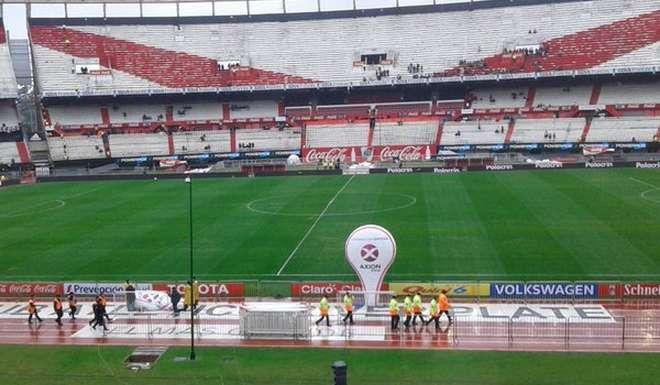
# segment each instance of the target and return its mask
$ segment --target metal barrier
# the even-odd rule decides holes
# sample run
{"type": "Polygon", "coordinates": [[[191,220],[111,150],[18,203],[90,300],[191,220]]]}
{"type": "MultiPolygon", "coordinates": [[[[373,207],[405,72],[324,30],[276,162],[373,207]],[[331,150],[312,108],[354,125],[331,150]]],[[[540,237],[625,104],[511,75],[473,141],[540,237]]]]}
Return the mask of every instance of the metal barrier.
{"type": "Polygon", "coordinates": [[[246,338],[291,338],[295,340],[306,339],[310,338],[311,323],[309,311],[276,311],[252,310],[240,309],[240,335],[246,338]]]}

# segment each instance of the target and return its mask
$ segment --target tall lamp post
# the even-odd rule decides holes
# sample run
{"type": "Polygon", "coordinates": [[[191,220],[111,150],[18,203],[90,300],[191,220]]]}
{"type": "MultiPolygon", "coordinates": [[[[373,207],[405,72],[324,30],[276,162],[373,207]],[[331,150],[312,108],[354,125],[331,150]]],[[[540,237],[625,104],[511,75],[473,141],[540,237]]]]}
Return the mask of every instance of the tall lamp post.
{"type": "Polygon", "coordinates": [[[194,335],[194,303],[195,295],[194,290],[195,288],[193,274],[193,226],[192,203],[192,182],[189,176],[185,178],[185,183],[188,184],[189,189],[188,200],[189,205],[188,209],[189,235],[190,270],[189,284],[190,288],[190,360],[195,360],[196,356],[195,352],[194,335]]]}

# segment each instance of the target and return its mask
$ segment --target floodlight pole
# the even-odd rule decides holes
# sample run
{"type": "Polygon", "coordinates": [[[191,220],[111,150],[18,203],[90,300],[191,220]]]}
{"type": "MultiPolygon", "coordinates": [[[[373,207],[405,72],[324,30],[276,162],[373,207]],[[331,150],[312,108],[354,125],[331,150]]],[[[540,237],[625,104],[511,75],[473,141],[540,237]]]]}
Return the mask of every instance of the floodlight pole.
{"type": "Polygon", "coordinates": [[[189,230],[189,242],[190,264],[190,278],[189,282],[190,288],[190,360],[195,360],[196,356],[195,352],[194,335],[194,311],[195,295],[194,291],[195,287],[194,283],[193,260],[193,226],[192,203],[192,179],[188,176],[185,180],[189,188],[188,200],[189,206],[188,214],[189,230]]]}

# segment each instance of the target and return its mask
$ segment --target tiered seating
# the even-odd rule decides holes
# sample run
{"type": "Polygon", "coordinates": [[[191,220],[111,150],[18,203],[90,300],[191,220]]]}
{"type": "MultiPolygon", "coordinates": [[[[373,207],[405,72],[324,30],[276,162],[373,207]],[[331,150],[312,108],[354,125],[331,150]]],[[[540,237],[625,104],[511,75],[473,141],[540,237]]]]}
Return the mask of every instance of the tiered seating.
{"type": "Polygon", "coordinates": [[[9,49],[6,38],[3,22],[0,15],[0,99],[10,98],[12,99],[17,96],[17,86],[9,53],[9,49]]]}
{"type": "Polygon", "coordinates": [[[5,164],[20,163],[20,155],[19,155],[16,142],[0,142],[0,163],[5,164]]]}
{"type": "Polygon", "coordinates": [[[108,111],[111,124],[128,124],[141,123],[164,122],[166,121],[166,109],[164,105],[160,104],[122,104],[122,105],[109,106],[108,111]]]}
{"type": "Polygon", "coordinates": [[[377,123],[374,129],[372,145],[404,145],[427,144],[434,144],[439,123],[436,119],[430,121],[392,123],[377,123]]]}
{"type": "Polygon", "coordinates": [[[169,155],[168,139],[166,134],[161,133],[155,134],[117,134],[109,135],[109,140],[110,150],[113,158],[132,157],[151,155],[169,155]]]}
{"type": "Polygon", "coordinates": [[[366,146],[368,142],[369,123],[351,124],[347,124],[340,125],[308,125],[306,129],[306,147],[333,147],[356,146],[366,146]]]}
{"type": "Polygon", "coordinates": [[[191,103],[182,103],[174,104],[173,109],[173,120],[178,121],[203,121],[218,120],[222,119],[222,104],[215,102],[193,102],[191,103]]]}
{"type": "Polygon", "coordinates": [[[600,0],[504,7],[450,12],[435,12],[367,17],[245,23],[169,24],[74,25],[72,20],[55,21],[50,25],[39,25],[32,19],[31,33],[34,40],[36,65],[42,89],[57,91],[58,83],[68,89],[84,89],[88,86],[86,76],[70,75],[71,58],[97,58],[102,66],[113,68],[112,84],[116,88],[156,85],[170,88],[295,83],[310,81],[360,81],[376,79],[377,65],[364,67],[359,62],[363,53],[387,53],[396,64],[380,65],[392,77],[401,76],[404,80],[420,74],[408,72],[409,63],[422,64],[422,74],[458,74],[462,72],[480,74],[590,68],[605,65],[657,65],[657,55],[634,56],[657,41],[659,7],[656,1],[600,0]],[[502,54],[505,48],[542,43],[546,46],[548,55],[524,59],[502,54]],[[218,70],[216,60],[238,60],[246,65],[238,70],[218,70]],[[487,65],[470,69],[458,64],[463,60],[469,62],[482,61],[487,65]],[[127,76],[139,80],[131,85],[127,76]],[[44,72],[62,75],[45,77],[44,72]],[[374,48],[362,52],[359,47],[374,48]]]}
{"type": "Polygon", "coordinates": [[[178,132],[172,134],[174,145],[175,154],[190,154],[213,153],[226,153],[231,151],[230,133],[227,129],[220,131],[200,131],[178,132]]]}
{"type": "Polygon", "coordinates": [[[504,121],[474,121],[446,122],[443,128],[443,132],[441,140],[441,145],[477,144],[504,144],[509,122],[504,121]]]}
{"type": "Polygon", "coordinates": [[[47,109],[49,113],[51,123],[54,127],[65,126],[73,126],[92,125],[103,124],[102,120],[100,107],[95,105],[81,105],[77,104],[69,105],[51,106],[47,109]]]}
{"type": "Polygon", "coordinates": [[[264,100],[262,101],[236,102],[229,103],[230,110],[229,113],[229,118],[234,119],[259,118],[273,118],[278,116],[278,107],[276,102],[272,100],[264,100]]]}
{"type": "Polygon", "coordinates": [[[19,129],[18,119],[16,111],[12,104],[13,104],[13,100],[7,103],[9,104],[0,104],[0,132],[8,132],[15,131],[19,129]]]}
{"type": "Polygon", "coordinates": [[[627,117],[623,118],[593,118],[587,140],[589,142],[651,142],[657,134],[660,127],[660,117],[653,118],[637,117],[627,117]]]}
{"type": "Polygon", "coordinates": [[[515,124],[515,128],[511,139],[511,143],[567,143],[565,142],[575,143],[580,141],[586,122],[584,118],[560,118],[556,119],[518,119],[515,124]]]}
{"type": "Polygon", "coordinates": [[[375,107],[376,111],[379,116],[395,116],[418,115],[431,112],[431,101],[427,102],[420,102],[398,103],[388,103],[376,104],[375,107]]]}
{"type": "Polygon", "coordinates": [[[637,83],[613,83],[603,84],[599,99],[599,104],[660,104],[660,80],[655,82],[637,83]]]}
{"type": "Polygon", "coordinates": [[[558,87],[540,87],[536,88],[535,96],[533,106],[543,107],[572,106],[588,105],[589,103],[593,87],[592,85],[576,85],[578,86],[558,87]]]}
{"type": "Polygon", "coordinates": [[[370,108],[371,108],[369,104],[350,105],[335,105],[317,106],[316,111],[317,115],[328,116],[347,117],[345,118],[358,117],[364,117],[369,115],[370,108]]]}
{"type": "Polygon", "coordinates": [[[253,147],[250,147],[249,151],[293,150],[300,148],[301,135],[299,129],[294,130],[290,129],[280,131],[276,130],[260,130],[242,129],[236,131],[236,140],[237,146],[240,152],[240,144],[253,144],[253,147]]]}
{"type": "Polygon", "coordinates": [[[102,138],[95,136],[66,136],[64,137],[52,137],[48,138],[48,146],[50,151],[51,159],[54,161],[79,160],[84,159],[101,159],[106,157],[102,138]]]}
{"type": "Polygon", "coordinates": [[[480,89],[472,91],[468,100],[472,100],[471,105],[472,108],[479,109],[519,108],[525,106],[527,100],[528,90],[525,86],[518,88],[502,88],[480,89]]]}
{"type": "MultiPolygon", "coordinates": [[[[444,75],[453,75],[460,73],[471,75],[479,75],[497,73],[528,72],[581,69],[599,66],[657,42],[659,38],[657,32],[660,27],[660,12],[656,5],[655,9],[647,13],[595,27],[545,41],[539,40],[544,52],[540,54],[505,53],[487,57],[480,63],[456,67],[444,75]]],[[[597,16],[592,12],[591,17],[597,16]]]]}

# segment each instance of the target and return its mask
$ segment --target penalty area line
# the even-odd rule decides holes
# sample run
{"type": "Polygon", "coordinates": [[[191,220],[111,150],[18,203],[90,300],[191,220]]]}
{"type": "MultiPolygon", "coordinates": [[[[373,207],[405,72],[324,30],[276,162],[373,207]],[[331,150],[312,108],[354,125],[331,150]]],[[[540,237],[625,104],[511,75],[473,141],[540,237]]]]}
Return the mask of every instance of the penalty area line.
{"type": "Polygon", "coordinates": [[[302,238],[290,254],[276,274],[276,276],[280,276],[283,271],[299,249],[306,239],[309,236],[320,220],[325,214],[329,208],[334,202],[341,192],[348,186],[355,176],[354,173],[348,180],[335,194],[328,202],[325,207],[312,224],[308,229],[302,238]]]}

